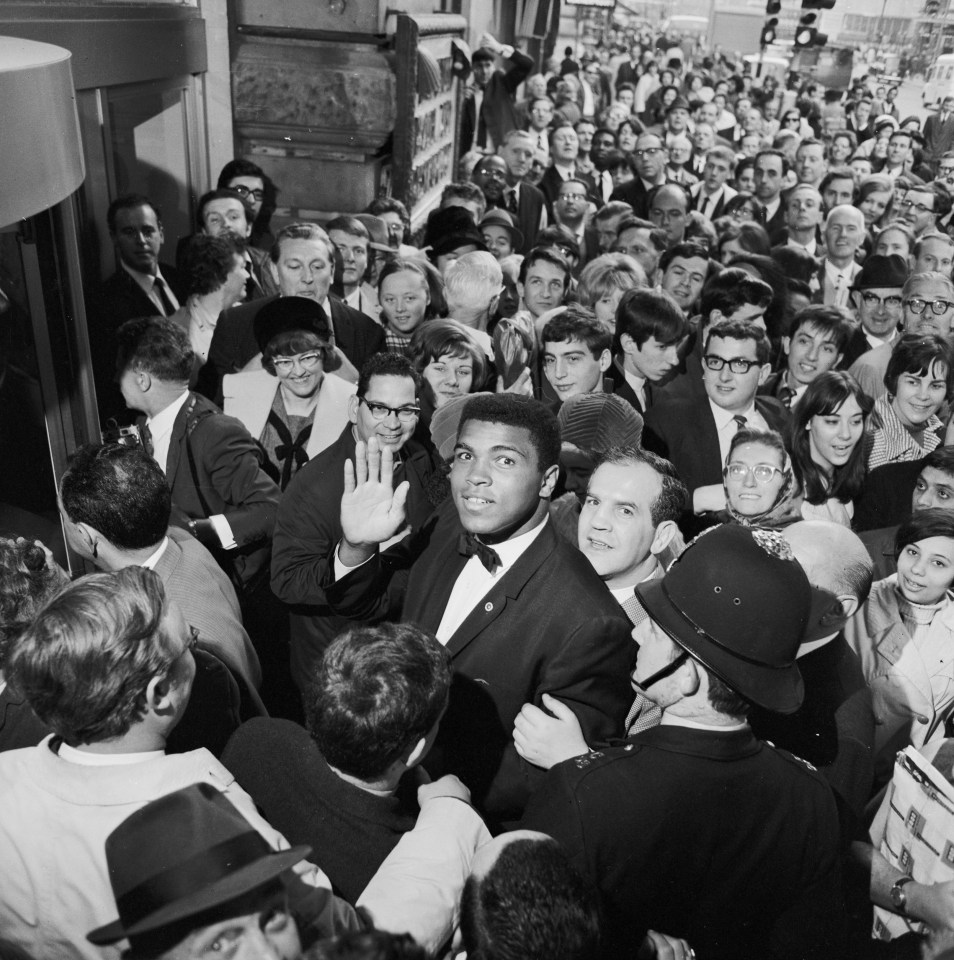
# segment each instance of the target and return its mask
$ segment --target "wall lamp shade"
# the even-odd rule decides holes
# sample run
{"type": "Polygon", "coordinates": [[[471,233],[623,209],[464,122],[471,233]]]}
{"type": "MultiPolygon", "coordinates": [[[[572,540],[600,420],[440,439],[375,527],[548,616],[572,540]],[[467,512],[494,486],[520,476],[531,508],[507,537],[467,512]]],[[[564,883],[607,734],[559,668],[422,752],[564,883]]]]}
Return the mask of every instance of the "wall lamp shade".
{"type": "Polygon", "coordinates": [[[83,181],[85,175],[69,51],[54,45],[11,37],[0,37],[0,169],[3,173],[4,186],[0,193],[0,227],[7,226],[57,204],[75,191],[83,181]]]}

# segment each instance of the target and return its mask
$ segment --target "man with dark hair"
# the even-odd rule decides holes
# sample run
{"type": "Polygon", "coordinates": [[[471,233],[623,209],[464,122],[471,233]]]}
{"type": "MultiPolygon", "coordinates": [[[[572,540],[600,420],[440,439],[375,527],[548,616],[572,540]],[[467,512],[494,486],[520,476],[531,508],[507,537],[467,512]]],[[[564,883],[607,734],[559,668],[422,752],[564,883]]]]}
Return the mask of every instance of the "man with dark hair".
{"type": "Polygon", "coordinates": [[[687,215],[690,205],[690,197],[688,189],[679,183],[665,183],[649,191],[648,200],[648,216],[651,222],[666,233],[668,246],[672,247],[683,241],[688,220],[687,215]]]}
{"type": "Polygon", "coordinates": [[[271,581],[272,592],[289,607],[291,618],[291,676],[301,694],[307,694],[327,645],[349,624],[329,609],[322,584],[328,567],[327,556],[341,537],[340,510],[345,464],[354,459],[357,443],[366,444],[373,436],[397,456],[399,477],[409,484],[406,512],[410,530],[419,530],[432,509],[427,489],[438,464],[431,453],[413,438],[420,414],[419,398],[420,378],[406,356],[381,353],[370,358],[363,367],[355,396],[350,399],[348,424],[336,442],[304,466],[287,487],[278,510],[272,554],[271,581]]]}
{"type": "MultiPolygon", "coordinates": [[[[268,256],[267,252],[251,245],[252,224],[254,217],[251,206],[236,190],[220,188],[203,195],[199,200],[196,217],[200,233],[217,237],[229,234],[238,240],[245,267],[249,276],[245,291],[245,300],[251,300],[273,295],[278,291],[277,285],[268,267],[268,256]]],[[[183,269],[182,254],[184,245],[191,237],[179,243],[177,250],[177,268],[183,269]]]]}
{"type": "Polygon", "coordinates": [[[662,710],[661,724],[629,737],[624,744],[561,763],[552,769],[529,803],[521,826],[549,834],[566,846],[571,862],[599,886],[604,908],[604,955],[635,956],[649,927],[682,938],[699,956],[720,959],[763,956],[786,958],[841,955],[845,909],[841,891],[839,822],[835,803],[826,781],[802,761],[755,738],[745,718],[751,703],[788,714],[802,704],[803,688],[795,657],[812,605],[812,588],[784,540],[776,533],[725,525],[692,543],[663,578],[640,584],[635,591],[648,616],[633,631],[639,647],[633,686],[662,710]],[[740,842],[738,823],[758,823],[740,842]]]}
{"type": "Polygon", "coordinates": [[[615,149],[615,136],[613,132],[605,127],[599,127],[594,131],[590,153],[590,158],[593,164],[596,189],[599,200],[605,203],[609,203],[614,187],[611,174],[608,168],[607,159],[615,149]]]}
{"type": "Polygon", "coordinates": [[[720,322],[708,330],[703,356],[705,397],[665,400],[656,404],[646,413],[644,445],[672,462],[690,493],[692,510],[684,519],[684,532],[689,533],[716,522],[716,513],[726,507],[722,473],[733,435],[742,426],[775,430],[784,434],[790,412],[775,399],[756,395],[770,372],[770,345],[763,329],[749,321],[733,320],[720,322]]]}
{"type": "Polygon", "coordinates": [[[829,169],[818,187],[823,203],[823,208],[826,214],[838,205],[854,203],[858,192],[851,169],[845,165],[829,169]]]}
{"type": "Polygon", "coordinates": [[[771,375],[758,390],[763,395],[774,397],[790,409],[794,407],[812,381],[820,374],[836,368],[841,363],[844,352],[855,327],[847,311],[835,306],[812,305],[798,312],[793,319],[787,335],[782,338],[782,345],[786,360],[785,368],[771,375]]]}
{"type": "Polygon", "coordinates": [[[559,184],[554,204],[554,218],[556,223],[572,232],[580,250],[579,267],[583,267],[600,254],[599,237],[596,228],[589,223],[587,215],[592,203],[589,185],[582,178],[570,178],[559,184]]]}
{"type": "MultiPolygon", "coordinates": [[[[367,358],[384,348],[384,328],[330,292],[335,262],[335,247],[325,231],[315,223],[300,222],[290,224],[279,231],[270,255],[270,268],[279,290],[278,296],[303,296],[319,302],[330,322],[336,351],[343,364],[334,373],[355,382],[358,371],[367,358]]],[[[222,403],[221,380],[227,374],[241,372],[249,361],[261,352],[254,334],[254,322],[259,310],[275,298],[264,298],[225,311],[217,323],[209,350],[209,358],[200,375],[198,390],[215,402],[222,403]]]]}
{"type": "Polygon", "coordinates": [[[562,254],[544,247],[534,247],[521,263],[518,278],[517,288],[521,298],[522,305],[534,321],[548,311],[562,305],[570,284],[571,276],[570,266],[562,254]]]}
{"type": "Polygon", "coordinates": [[[595,889],[571,864],[564,850],[553,839],[531,831],[515,831],[498,837],[479,851],[465,886],[461,904],[460,932],[466,955],[473,960],[508,960],[518,957],[529,960],[597,960],[600,956],[600,912],[595,889]]]}
{"type": "Polygon", "coordinates": [[[703,348],[710,332],[715,325],[727,320],[745,320],[765,328],[763,317],[773,297],[772,287],[740,267],[729,267],[712,276],[703,287],[700,303],[700,323],[684,361],[684,369],[662,388],[662,398],[669,399],[694,397],[701,398],[705,395],[703,355],[703,348]]]}
{"type": "Polygon", "coordinates": [[[782,201],[781,192],[790,167],[788,159],[782,151],[774,149],[767,149],[759,151],[755,158],[754,169],[755,195],[762,205],[765,218],[764,226],[769,236],[784,226],[785,205],[782,201]]]}
{"type": "Polygon", "coordinates": [[[577,179],[584,183],[587,195],[595,191],[595,184],[591,178],[581,173],[577,168],[577,162],[579,155],[579,141],[573,124],[558,122],[549,129],[549,146],[552,163],[543,174],[538,186],[545,196],[551,216],[553,212],[553,206],[558,197],[561,184],[572,179],[577,179]]]}
{"type": "Polygon", "coordinates": [[[625,217],[632,215],[632,208],[627,204],[621,201],[612,201],[602,205],[597,211],[593,218],[593,223],[598,235],[600,253],[606,253],[612,250],[617,238],[619,225],[625,217]]]}
{"type": "Polygon", "coordinates": [[[614,358],[609,374],[614,384],[614,392],[630,403],[639,413],[644,414],[655,400],[654,385],[663,382],[678,363],[678,349],[688,331],[688,323],[683,312],[670,295],[660,290],[636,289],[625,292],[617,308],[615,333],[613,343],[614,358]]]}
{"type": "Polygon", "coordinates": [[[815,258],[821,247],[820,225],[823,219],[823,202],[820,192],[811,184],[799,183],[785,194],[782,205],[784,209],[784,226],[770,234],[770,239],[774,247],[791,246],[803,249],[815,258]]]}
{"type": "Polygon", "coordinates": [[[952,208],[952,196],[943,185],[937,182],[911,186],[897,204],[898,213],[901,219],[910,226],[916,237],[924,233],[935,231],[940,220],[947,216],[952,208]]]}
{"type": "Polygon", "coordinates": [[[621,218],[617,226],[617,234],[611,248],[615,252],[624,253],[632,257],[640,263],[646,273],[647,281],[651,285],[655,282],[657,270],[661,255],[666,251],[668,240],[666,232],[648,220],[629,215],[621,218]]]}
{"type": "Polygon", "coordinates": [[[179,326],[164,318],[145,318],[126,322],[118,331],[119,351],[116,367],[120,389],[128,407],[145,415],[141,423],[144,447],[164,471],[172,494],[173,520],[210,548],[225,571],[237,578],[246,589],[253,589],[265,568],[280,493],[262,468],[262,451],[240,422],[226,415],[202,396],[188,390],[195,357],[186,334],[179,326]]]}
{"type": "Polygon", "coordinates": [[[721,270],[721,265],[710,259],[707,246],[696,240],[686,240],[675,244],[671,244],[659,259],[660,287],[672,296],[675,301],[689,318],[695,311],[695,305],[709,276],[721,270]]]}
{"type": "Polygon", "coordinates": [[[738,194],[728,183],[734,173],[736,165],[736,157],[732,150],[726,147],[715,146],[705,152],[700,182],[690,187],[691,200],[691,209],[698,211],[708,220],[712,221],[721,216],[726,203],[738,194]]]}
{"type": "Polygon", "coordinates": [[[239,303],[244,297],[249,274],[243,254],[244,248],[239,240],[226,230],[222,235],[197,234],[188,239],[181,248],[179,262],[185,284],[186,295],[179,309],[170,319],[179,324],[188,335],[193,349],[200,363],[206,362],[211,343],[218,320],[223,311],[239,303]]]}
{"type": "Polygon", "coordinates": [[[451,680],[450,657],[434,637],[412,625],[384,623],[347,629],[331,643],[315,666],[306,700],[307,729],[285,719],[261,718],[249,721],[234,734],[222,758],[263,814],[291,843],[307,843],[314,852],[314,860],[329,877],[336,892],[354,903],[403,834],[413,828],[418,811],[414,798],[415,777],[404,777],[425,759],[447,705],[451,680]]]}
{"type": "Polygon", "coordinates": [[[587,738],[619,733],[629,698],[622,680],[633,654],[624,617],[583,556],[559,538],[548,521],[549,503],[556,480],[561,443],[556,418],[539,401],[503,394],[473,397],[464,405],[450,477],[451,494],[417,534],[379,556],[377,548],[405,525],[406,483],[392,488],[393,454],[374,440],[357,446],[355,467],[348,466],[341,506],[342,539],[327,558],[326,594],[333,609],[352,618],[399,617],[433,631],[452,655],[455,677],[449,707],[428,766],[433,773],[454,769],[471,788],[477,804],[499,823],[518,819],[539,772],[517,757],[509,732],[523,702],[541,704],[543,692],[575,704],[587,738]]]}
{"type": "Polygon", "coordinates": [[[460,143],[462,154],[474,149],[491,152],[516,125],[514,94],[517,88],[533,69],[535,61],[526,54],[498,41],[488,34],[483,34],[473,57],[474,85],[467,92],[462,111],[460,143]],[[495,61],[498,56],[511,62],[507,72],[496,68],[495,61]]]}
{"type": "Polygon", "coordinates": [[[821,141],[813,138],[806,138],[799,143],[795,155],[795,170],[798,183],[803,183],[818,188],[827,170],[827,164],[825,146],[821,141]]]}
{"type": "Polygon", "coordinates": [[[104,419],[110,416],[122,417],[123,405],[113,379],[117,329],[125,320],[152,315],[173,316],[187,294],[182,280],[175,268],[159,261],[160,248],[165,243],[160,211],[146,196],[129,193],[114,200],[107,210],[107,226],[117,254],[117,270],[88,297],[88,322],[91,356],[100,413],[104,419]]]}
{"type": "Polygon", "coordinates": [[[545,325],[541,335],[544,375],[561,403],[573,395],[603,391],[603,377],[611,362],[612,335],[596,318],[592,311],[577,304],[570,304],[564,312],[552,318],[545,325]]]}
{"type": "Polygon", "coordinates": [[[157,572],[169,598],[179,606],[190,624],[199,631],[201,646],[214,653],[252,692],[262,681],[259,659],[243,626],[236,590],[207,549],[178,526],[170,526],[172,504],[169,484],[157,462],[140,448],[113,444],[86,444],[75,452],[60,482],[60,504],[67,540],[74,551],[104,571],[117,571],[136,564],[157,572]]]}

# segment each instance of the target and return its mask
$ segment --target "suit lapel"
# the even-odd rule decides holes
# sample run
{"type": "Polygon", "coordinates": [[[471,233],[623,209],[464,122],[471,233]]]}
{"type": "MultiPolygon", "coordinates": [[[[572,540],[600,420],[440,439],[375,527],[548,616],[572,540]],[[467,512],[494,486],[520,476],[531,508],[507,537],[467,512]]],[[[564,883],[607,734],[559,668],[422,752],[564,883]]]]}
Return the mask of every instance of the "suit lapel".
{"type": "Polygon", "coordinates": [[[175,477],[178,469],[189,416],[194,408],[197,396],[190,392],[189,398],[177,414],[170,441],[166,465],[166,473],[167,481],[170,487],[174,486],[175,477]]]}
{"type": "Polygon", "coordinates": [[[518,559],[511,569],[505,573],[477,603],[445,645],[452,656],[456,656],[503,613],[508,603],[518,597],[527,583],[556,547],[556,537],[549,522],[534,541],[518,559]]]}
{"type": "Polygon", "coordinates": [[[700,477],[700,485],[704,485],[721,482],[723,463],[717,426],[708,400],[706,400],[704,413],[698,437],[698,452],[701,470],[700,477]]]}
{"type": "Polygon", "coordinates": [[[355,346],[353,329],[346,315],[346,305],[336,296],[329,294],[329,301],[331,305],[331,311],[335,342],[347,356],[354,351],[355,346]]]}

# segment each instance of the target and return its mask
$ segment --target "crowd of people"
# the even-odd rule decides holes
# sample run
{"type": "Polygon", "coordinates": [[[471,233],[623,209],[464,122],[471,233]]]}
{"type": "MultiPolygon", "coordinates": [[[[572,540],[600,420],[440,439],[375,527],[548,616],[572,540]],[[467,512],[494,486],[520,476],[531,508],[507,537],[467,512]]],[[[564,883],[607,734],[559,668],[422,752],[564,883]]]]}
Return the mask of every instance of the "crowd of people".
{"type": "Polygon", "coordinates": [[[473,53],[460,126],[460,170],[417,235],[402,200],[386,196],[328,222],[274,222],[280,188],[251,160],[232,160],[197,205],[195,234],[170,242],[156,204],[139,193],[115,198],[107,214],[118,269],[88,295],[88,329],[104,441],[77,449],[56,487],[69,546],[97,572],[69,578],[43,543],[0,538],[0,956],[44,960],[197,960],[469,957],[473,960],[714,960],[954,957],[954,883],[948,842],[940,875],[884,839],[901,751],[915,751],[940,779],[954,783],[954,97],[926,120],[898,116],[897,89],[866,75],[842,91],[794,75],[753,77],[737,62],[647,31],[542,64],[486,34],[473,53]],[[875,909],[899,920],[890,936],[875,909]]]}

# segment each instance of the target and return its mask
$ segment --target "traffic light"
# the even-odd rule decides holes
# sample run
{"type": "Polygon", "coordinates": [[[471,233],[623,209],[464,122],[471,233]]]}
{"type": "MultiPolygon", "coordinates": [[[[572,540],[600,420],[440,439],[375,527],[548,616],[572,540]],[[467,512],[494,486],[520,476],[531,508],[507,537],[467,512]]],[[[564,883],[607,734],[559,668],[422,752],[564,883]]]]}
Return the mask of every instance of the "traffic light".
{"type": "Polygon", "coordinates": [[[763,48],[775,42],[778,23],[778,19],[776,15],[781,12],[781,0],[768,0],[766,7],[766,13],[769,17],[763,26],[760,36],[760,46],[763,48]]]}
{"type": "MultiPolygon", "coordinates": [[[[815,25],[818,16],[812,12],[802,16],[796,29],[794,43],[795,49],[804,49],[819,46],[824,46],[827,42],[828,36],[819,32],[815,25]]],[[[803,10],[808,8],[808,3],[818,3],[827,2],[827,0],[803,0],[803,10]]]]}

